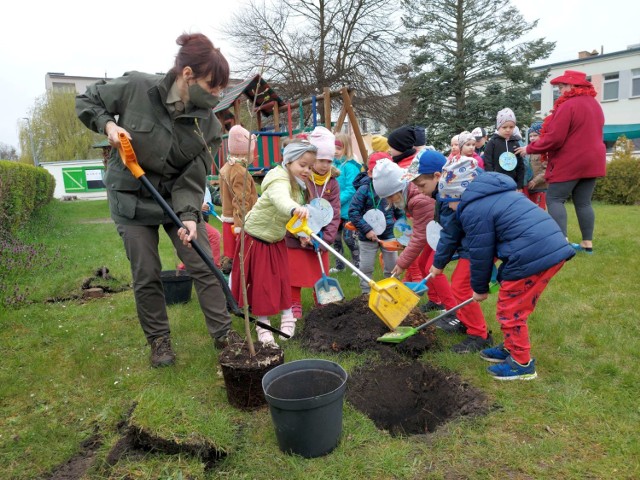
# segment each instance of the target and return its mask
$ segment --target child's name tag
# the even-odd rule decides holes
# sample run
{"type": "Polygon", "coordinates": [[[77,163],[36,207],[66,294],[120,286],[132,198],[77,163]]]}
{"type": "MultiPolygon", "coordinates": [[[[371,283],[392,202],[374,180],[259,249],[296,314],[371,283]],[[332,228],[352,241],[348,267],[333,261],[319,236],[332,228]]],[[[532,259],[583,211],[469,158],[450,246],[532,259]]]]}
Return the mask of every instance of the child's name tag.
{"type": "Polygon", "coordinates": [[[334,212],[330,202],[323,198],[315,198],[310,201],[310,205],[314,207],[318,210],[318,214],[320,218],[317,220],[322,224],[321,228],[329,224],[333,218],[334,212]]]}
{"type": "Polygon", "coordinates": [[[502,169],[506,171],[512,171],[516,168],[517,164],[517,158],[515,154],[511,152],[505,152],[500,155],[499,159],[499,163],[502,169]]]}
{"type": "Polygon", "coordinates": [[[377,209],[369,209],[363,216],[364,221],[371,226],[373,231],[377,235],[381,234],[387,229],[386,220],[385,216],[383,212],[377,209]]]}
{"type": "Polygon", "coordinates": [[[437,221],[431,220],[426,227],[426,236],[427,242],[432,249],[436,251],[440,236],[441,232],[443,228],[437,221]]]}
{"type": "Polygon", "coordinates": [[[402,217],[395,222],[393,232],[394,232],[394,236],[398,241],[398,242],[404,246],[408,246],[412,232],[412,227],[409,223],[407,217],[402,217]]]}

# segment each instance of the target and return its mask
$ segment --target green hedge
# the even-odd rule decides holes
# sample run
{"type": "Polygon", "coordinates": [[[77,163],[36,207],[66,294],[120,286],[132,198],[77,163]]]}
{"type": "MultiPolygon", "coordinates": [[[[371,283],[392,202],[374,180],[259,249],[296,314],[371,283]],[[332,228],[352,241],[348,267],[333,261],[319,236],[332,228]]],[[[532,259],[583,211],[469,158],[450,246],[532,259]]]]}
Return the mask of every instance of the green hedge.
{"type": "Polygon", "coordinates": [[[14,232],[28,221],[33,211],[48,203],[52,200],[55,187],[55,179],[46,169],[9,161],[0,160],[0,230],[10,233],[14,232]]]}
{"type": "Polygon", "coordinates": [[[594,194],[594,198],[610,204],[635,205],[640,204],[640,159],[630,156],[624,156],[621,158],[615,158],[608,163],[606,177],[602,178],[598,180],[594,194]]]}

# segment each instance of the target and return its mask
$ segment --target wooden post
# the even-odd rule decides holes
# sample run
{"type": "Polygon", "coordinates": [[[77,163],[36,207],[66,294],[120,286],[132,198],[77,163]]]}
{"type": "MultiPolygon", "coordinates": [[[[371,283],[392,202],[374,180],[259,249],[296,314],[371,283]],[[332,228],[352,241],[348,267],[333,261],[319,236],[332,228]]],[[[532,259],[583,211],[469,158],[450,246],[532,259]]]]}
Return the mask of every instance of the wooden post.
{"type": "Polygon", "coordinates": [[[259,132],[261,129],[262,131],[262,116],[261,111],[257,111],[256,117],[257,119],[257,124],[259,132]]]}
{"type": "MultiPolygon", "coordinates": [[[[343,102],[343,107],[340,112],[339,117],[337,121],[335,126],[334,131],[337,132],[341,131],[345,118],[347,114],[346,105],[347,104],[343,102]]],[[[348,90],[344,86],[342,90],[341,88],[341,95],[343,91],[348,90]]],[[[351,92],[349,98],[351,99],[353,96],[353,92],[351,92]]]]}
{"type": "Polygon", "coordinates": [[[361,132],[351,101],[351,97],[346,87],[342,89],[342,94],[344,105],[344,109],[347,113],[349,117],[350,124],[356,138],[360,152],[362,160],[366,165],[367,159],[367,151],[361,132]]]}
{"type": "Polygon", "coordinates": [[[325,125],[327,129],[331,130],[331,100],[330,91],[329,87],[324,87],[323,90],[324,114],[325,125]]]}
{"type": "Polygon", "coordinates": [[[241,122],[240,121],[240,107],[239,103],[240,101],[238,97],[234,102],[233,104],[234,114],[234,125],[238,124],[238,126],[241,122]]]}
{"type": "Polygon", "coordinates": [[[276,101],[273,107],[274,127],[274,132],[280,132],[280,126],[279,111],[279,107],[277,102],[276,101]]]}

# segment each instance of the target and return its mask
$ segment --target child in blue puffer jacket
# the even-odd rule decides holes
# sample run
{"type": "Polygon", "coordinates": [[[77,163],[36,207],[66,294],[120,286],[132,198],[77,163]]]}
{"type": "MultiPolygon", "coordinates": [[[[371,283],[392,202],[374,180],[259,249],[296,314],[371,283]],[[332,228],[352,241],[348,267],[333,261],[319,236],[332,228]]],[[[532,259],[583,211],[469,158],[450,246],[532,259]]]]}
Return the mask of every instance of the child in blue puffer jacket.
{"type": "Polygon", "coordinates": [[[503,332],[504,344],[480,351],[481,358],[496,364],[488,368],[488,372],[497,380],[528,380],[536,378],[535,360],[531,358],[527,320],[550,280],[575,253],[556,223],[549,215],[516,190],[516,182],[508,176],[495,172],[478,173],[475,163],[467,159],[444,166],[438,187],[440,199],[448,203],[450,208],[455,211],[465,233],[471,267],[471,283],[474,299],[479,302],[485,300],[488,296],[495,257],[503,260],[497,273],[500,286],[496,311],[496,316],[503,332]]]}
{"type": "MultiPolygon", "coordinates": [[[[359,267],[359,247],[355,232],[344,228],[349,219],[348,213],[351,201],[356,191],[354,181],[358,175],[362,171],[362,167],[352,156],[352,151],[350,137],[344,133],[337,133],[335,136],[336,151],[333,166],[339,170],[340,174],[337,178],[340,189],[341,221],[333,246],[335,250],[342,254],[343,252],[343,238],[348,247],[351,252],[352,262],[356,267],[359,267]]],[[[336,267],[330,269],[331,274],[345,270],[345,266],[342,261],[336,258],[336,267]]]]}
{"type": "MultiPolygon", "coordinates": [[[[360,173],[353,182],[357,189],[349,208],[349,220],[357,230],[360,254],[360,262],[359,269],[370,278],[372,278],[377,254],[380,249],[383,257],[384,278],[390,277],[397,260],[397,252],[387,250],[380,245],[378,240],[388,240],[394,238],[393,229],[395,220],[403,215],[402,211],[388,207],[386,199],[378,197],[373,188],[371,177],[373,169],[377,161],[384,158],[391,160],[391,156],[385,152],[376,152],[369,156],[368,165],[368,171],[360,173]],[[375,211],[379,212],[380,225],[371,225],[369,216],[375,211]],[[377,234],[374,230],[374,226],[384,231],[377,234]]],[[[370,293],[370,285],[360,278],[360,286],[363,294],[370,293]]]]}

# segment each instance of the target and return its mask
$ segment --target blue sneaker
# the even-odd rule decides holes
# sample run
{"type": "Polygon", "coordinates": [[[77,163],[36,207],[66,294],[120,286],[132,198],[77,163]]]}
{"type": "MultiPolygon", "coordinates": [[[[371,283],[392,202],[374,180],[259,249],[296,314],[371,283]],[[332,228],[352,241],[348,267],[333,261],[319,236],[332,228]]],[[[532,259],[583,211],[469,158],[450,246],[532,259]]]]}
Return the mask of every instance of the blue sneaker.
{"type": "Polygon", "coordinates": [[[587,254],[593,254],[593,249],[591,248],[582,247],[580,244],[576,243],[571,243],[570,246],[575,250],[578,252],[583,252],[587,254]]]}
{"type": "Polygon", "coordinates": [[[502,343],[494,347],[484,349],[480,352],[480,356],[483,360],[494,363],[501,363],[505,361],[510,354],[508,350],[504,348],[504,344],[502,343]]]}
{"type": "Polygon", "coordinates": [[[505,362],[494,365],[487,368],[488,373],[493,376],[494,379],[499,380],[532,380],[536,378],[537,374],[535,368],[535,360],[531,358],[527,365],[522,365],[518,363],[510,356],[508,356],[505,362]]]}

